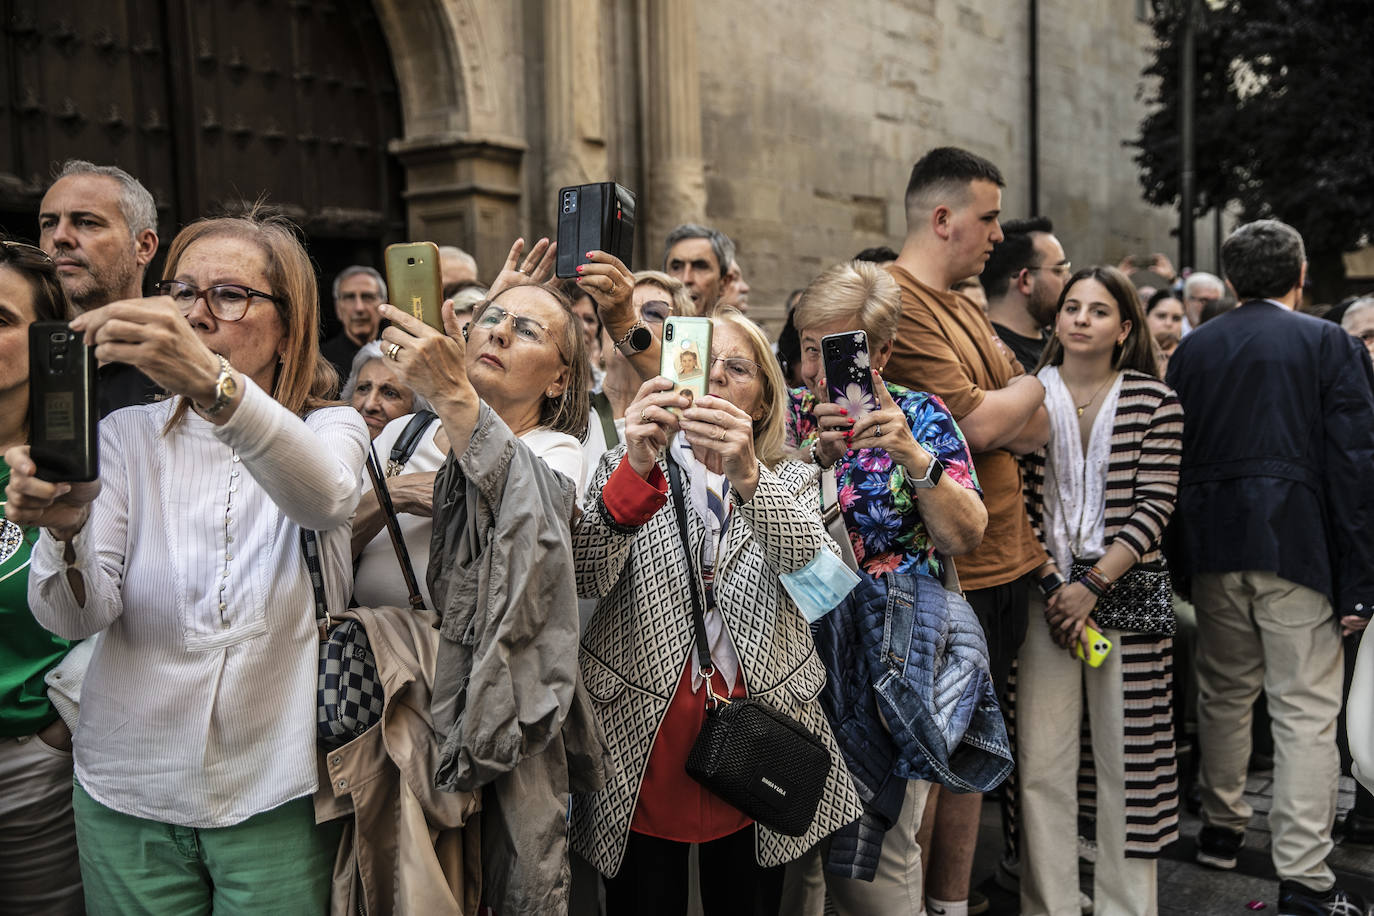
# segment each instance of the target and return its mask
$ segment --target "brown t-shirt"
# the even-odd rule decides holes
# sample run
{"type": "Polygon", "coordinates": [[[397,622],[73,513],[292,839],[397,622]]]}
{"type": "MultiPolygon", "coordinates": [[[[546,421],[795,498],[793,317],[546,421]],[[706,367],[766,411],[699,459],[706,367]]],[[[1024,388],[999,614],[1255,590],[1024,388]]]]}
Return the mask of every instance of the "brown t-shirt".
{"type": "MultiPolygon", "coordinates": [[[[883,376],[894,383],[939,395],[958,422],[981,405],[987,391],[1001,389],[1024,372],[1013,354],[998,340],[988,318],[973,301],[956,292],[937,290],[924,284],[896,265],[888,268],[902,291],[902,313],[892,356],[883,376]]],[[[972,455],[989,518],[982,544],[972,553],[958,557],[956,566],[963,589],[981,589],[1007,583],[1038,567],[1047,558],[1031,528],[1025,508],[1019,462],[1007,449],[997,449],[972,455]]]]}

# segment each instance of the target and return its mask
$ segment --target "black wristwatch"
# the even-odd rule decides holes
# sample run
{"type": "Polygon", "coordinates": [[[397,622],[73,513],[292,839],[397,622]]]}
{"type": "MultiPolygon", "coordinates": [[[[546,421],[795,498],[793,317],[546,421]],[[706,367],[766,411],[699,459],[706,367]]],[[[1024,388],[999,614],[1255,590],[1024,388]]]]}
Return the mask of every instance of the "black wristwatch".
{"type": "Polygon", "coordinates": [[[910,481],[914,488],[921,489],[934,488],[939,482],[944,472],[943,466],[939,459],[932,455],[925,474],[922,478],[910,481]]]}
{"type": "Polygon", "coordinates": [[[1057,569],[1044,576],[1036,578],[1036,583],[1043,596],[1046,600],[1055,592],[1067,584],[1065,578],[1057,569]]]}
{"type": "Polygon", "coordinates": [[[642,320],[637,320],[620,340],[615,343],[615,347],[626,356],[632,356],[647,350],[653,343],[653,333],[642,320]]]}

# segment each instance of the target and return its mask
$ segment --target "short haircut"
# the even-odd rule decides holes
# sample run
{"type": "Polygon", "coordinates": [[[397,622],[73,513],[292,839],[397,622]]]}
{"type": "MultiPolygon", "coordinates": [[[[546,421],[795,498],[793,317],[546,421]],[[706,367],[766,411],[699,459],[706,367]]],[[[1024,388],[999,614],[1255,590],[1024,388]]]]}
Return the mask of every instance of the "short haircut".
{"type": "Polygon", "coordinates": [[[943,200],[962,203],[967,193],[968,184],[979,180],[991,182],[998,187],[1005,187],[1005,182],[999,169],[992,162],[968,151],[955,147],[939,147],[928,152],[915,163],[907,185],[904,201],[909,220],[914,211],[928,209],[943,200]]]}
{"type": "Polygon", "coordinates": [[[899,253],[887,246],[877,246],[864,249],[854,256],[853,260],[877,263],[887,263],[897,260],[899,253]]]}
{"type": "Polygon", "coordinates": [[[1035,263],[1034,233],[1052,234],[1053,222],[1047,217],[1031,217],[1023,219],[1006,221],[1001,224],[1004,240],[996,244],[978,279],[989,298],[998,298],[1005,295],[1009,289],[1011,278],[1018,275],[1022,269],[1042,266],[1035,263]]]}
{"type": "Polygon", "coordinates": [[[1201,271],[1193,271],[1183,283],[1183,297],[1193,297],[1201,287],[1210,287],[1216,289],[1220,295],[1225,295],[1226,291],[1225,283],[1220,278],[1213,274],[1201,271]]]}
{"type": "MultiPolygon", "coordinates": [[[[360,347],[351,364],[351,371],[340,392],[339,399],[349,403],[357,386],[362,369],[369,363],[375,361],[385,361],[381,340],[373,340],[360,347]]],[[[412,390],[412,398],[411,413],[417,413],[423,410],[433,410],[432,405],[424,396],[412,390]]]]}
{"type": "Polygon", "coordinates": [[[678,242],[689,239],[702,238],[708,240],[718,263],[720,274],[723,278],[728,273],[730,265],[735,259],[735,245],[728,236],[716,229],[692,223],[686,223],[675,227],[667,236],[664,246],[663,264],[666,270],[669,253],[678,242]]]}
{"type": "Polygon", "coordinates": [[[1346,306],[1340,318],[1340,325],[1347,330],[1353,322],[1353,317],[1364,312],[1374,309],[1374,295],[1369,295],[1357,299],[1346,306]]]}
{"type": "Polygon", "coordinates": [[[1299,233],[1290,226],[1278,220],[1267,219],[1248,223],[1238,228],[1222,243],[1221,258],[1223,271],[1241,301],[1256,299],[1273,299],[1283,296],[1299,284],[1306,259],[1303,241],[1299,233]]]}
{"type": "Polygon", "coordinates": [[[1181,298],[1169,288],[1165,288],[1156,291],[1151,295],[1147,303],[1144,311],[1145,315],[1150,314],[1154,309],[1165,301],[1172,300],[1179,301],[1182,306],[1181,298]]]}
{"type": "Polygon", "coordinates": [[[464,250],[456,246],[450,245],[438,246],[438,249],[441,259],[446,256],[457,259],[461,263],[468,267],[475,276],[478,271],[477,264],[474,257],[464,250]]]}
{"type": "Polygon", "coordinates": [[[54,182],[63,178],[84,175],[93,175],[112,179],[120,185],[119,208],[132,237],[145,230],[157,231],[157,215],[155,202],[149,191],[135,178],[124,170],[115,166],[101,166],[85,160],[69,159],[64,162],[54,178],[54,182]]]}
{"type": "Polygon", "coordinates": [[[863,328],[870,339],[870,346],[876,348],[895,339],[902,310],[900,289],[889,272],[873,263],[858,260],[831,267],[819,275],[806,289],[793,313],[792,320],[799,334],[806,332],[810,328],[839,321],[855,321],[863,328]]]}
{"type": "Polygon", "coordinates": [[[667,296],[673,315],[690,316],[695,314],[695,307],[684,283],[662,271],[652,270],[641,270],[633,273],[635,289],[645,284],[656,286],[663,290],[667,296]]]}
{"type": "Polygon", "coordinates": [[[333,299],[337,301],[339,297],[342,283],[351,277],[358,275],[366,275],[370,277],[376,282],[382,301],[387,302],[388,289],[385,280],[380,272],[371,267],[363,265],[351,265],[340,272],[335,278],[332,289],[333,299]]]}

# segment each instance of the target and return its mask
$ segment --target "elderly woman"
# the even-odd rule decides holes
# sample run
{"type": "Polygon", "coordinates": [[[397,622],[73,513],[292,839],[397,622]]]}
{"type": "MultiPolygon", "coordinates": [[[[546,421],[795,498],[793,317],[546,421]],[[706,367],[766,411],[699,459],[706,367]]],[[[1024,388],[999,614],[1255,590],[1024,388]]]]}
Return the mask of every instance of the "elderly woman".
{"type": "MultiPolygon", "coordinates": [[[[886,270],[866,261],[855,261],[825,270],[803,293],[792,316],[801,344],[800,374],[807,387],[791,392],[789,419],[791,443],[834,479],[840,511],[858,567],[875,577],[888,572],[944,578],[950,557],[972,550],[980,542],[987,517],[976,482],[972,459],[960,430],[939,397],[885,382],[880,374],[891,356],[901,310],[899,289],[886,270]],[[864,331],[876,400],[856,410],[830,401],[821,355],[821,341],[826,335],[864,331]]],[[[877,877],[871,882],[826,876],[830,895],[840,913],[919,911],[923,903],[920,853],[915,841],[929,787],[923,780],[910,780],[898,820],[885,834],[877,877]]]]}
{"type": "Polygon", "coordinates": [[[371,439],[375,440],[388,423],[397,417],[430,409],[428,401],[400,381],[395,372],[386,364],[380,341],[371,341],[361,347],[353,360],[350,374],[340,393],[340,399],[350,403],[364,419],[371,439]]]}
{"type": "Polygon", "coordinates": [[[113,412],[100,425],[101,478],[90,485],[39,480],[26,446],[9,449],[8,516],[44,528],[33,550],[28,599],[41,623],[62,638],[81,639],[103,631],[85,679],[75,746],[74,808],[88,906],[100,913],[321,912],[326,905],[337,834],[316,828],[310,796],[317,786],[315,728],[318,643],[313,592],[303,555],[302,532],[317,531],[326,592],[331,606],[344,607],[350,578],[348,533],[367,441],[365,426],[352,408],[325,406],[337,379],[316,348],[317,292],[311,261],[288,223],[251,216],[193,222],[171,242],[159,297],[117,302],[78,316],[71,324],[103,360],[130,363],[171,394],[170,400],[113,412]]]}
{"type": "Polygon", "coordinates": [[[785,459],[783,449],[785,390],[767,341],[757,327],[732,308],[715,312],[708,395],[692,403],[661,376],[645,383],[627,412],[626,444],[606,453],[589,488],[574,540],[580,595],[599,599],[582,640],[581,667],[616,762],[603,791],[574,797],[572,845],[606,877],[607,913],[685,913],[688,848],[700,843],[702,896],[705,913],[777,913],[784,863],[800,856],[820,839],[860,816],[861,806],[816,698],[824,678],[802,616],[778,577],[797,572],[830,548],[816,512],[817,496],[805,465],[785,459]],[[704,588],[705,622],[715,669],[710,688],[722,697],[750,695],[782,710],[822,738],[833,758],[822,804],[804,837],[785,837],[763,827],[685,775],[683,762],[706,716],[708,690],[692,649],[693,625],[688,590],[699,576],[704,588]],[[680,541],[677,511],[666,495],[674,465],[684,481],[691,550],[680,541]]]}
{"type": "MultiPolygon", "coordinates": [[[[71,733],[49,699],[43,678],[65,658],[71,644],[43,628],[34,618],[26,596],[31,549],[40,532],[5,518],[5,507],[0,505],[0,660],[0,912],[26,916],[78,914],[85,912],[71,802],[72,784],[71,733]]],[[[51,258],[35,246],[0,239],[0,359],[0,449],[7,450],[27,443],[29,432],[29,326],[36,321],[61,321],[73,316],[51,258]]],[[[10,468],[0,461],[0,483],[9,482],[10,468]]]]}

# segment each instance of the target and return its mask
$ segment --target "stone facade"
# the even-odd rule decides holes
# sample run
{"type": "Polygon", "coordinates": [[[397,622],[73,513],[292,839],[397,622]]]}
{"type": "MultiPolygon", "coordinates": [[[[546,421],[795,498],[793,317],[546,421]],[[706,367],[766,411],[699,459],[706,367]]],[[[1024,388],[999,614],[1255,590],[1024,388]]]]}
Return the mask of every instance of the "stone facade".
{"type": "MultiPolygon", "coordinates": [[[[659,266],[663,232],[684,218],[703,219],[734,237],[750,283],[756,318],[776,327],[785,295],[827,266],[873,244],[899,245],[905,229],[900,199],[911,164],[928,147],[963,145],[998,162],[1008,180],[1003,209],[1008,217],[1027,215],[1029,203],[1029,4],[984,0],[873,0],[741,3],[728,0],[376,0],[394,56],[405,109],[406,135],[392,145],[406,169],[410,231],[475,248],[484,276],[495,272],[510,236],[549,233],[558,186],[612,177],[638,191],[641,209],[635,267],[659,266]]],[[[1173,249],[1173,214],[1142,204],[1128,140],[1142,117],[1139,76],[1151,37],[1132,0],[1039,0],[1039,211],[1053,218],[1072,261],[1116,263],[1126,253],[1173,249]]],[[[1210,264],[1210,231],[1198,232],[1202,265],[1210,264]]]]}

